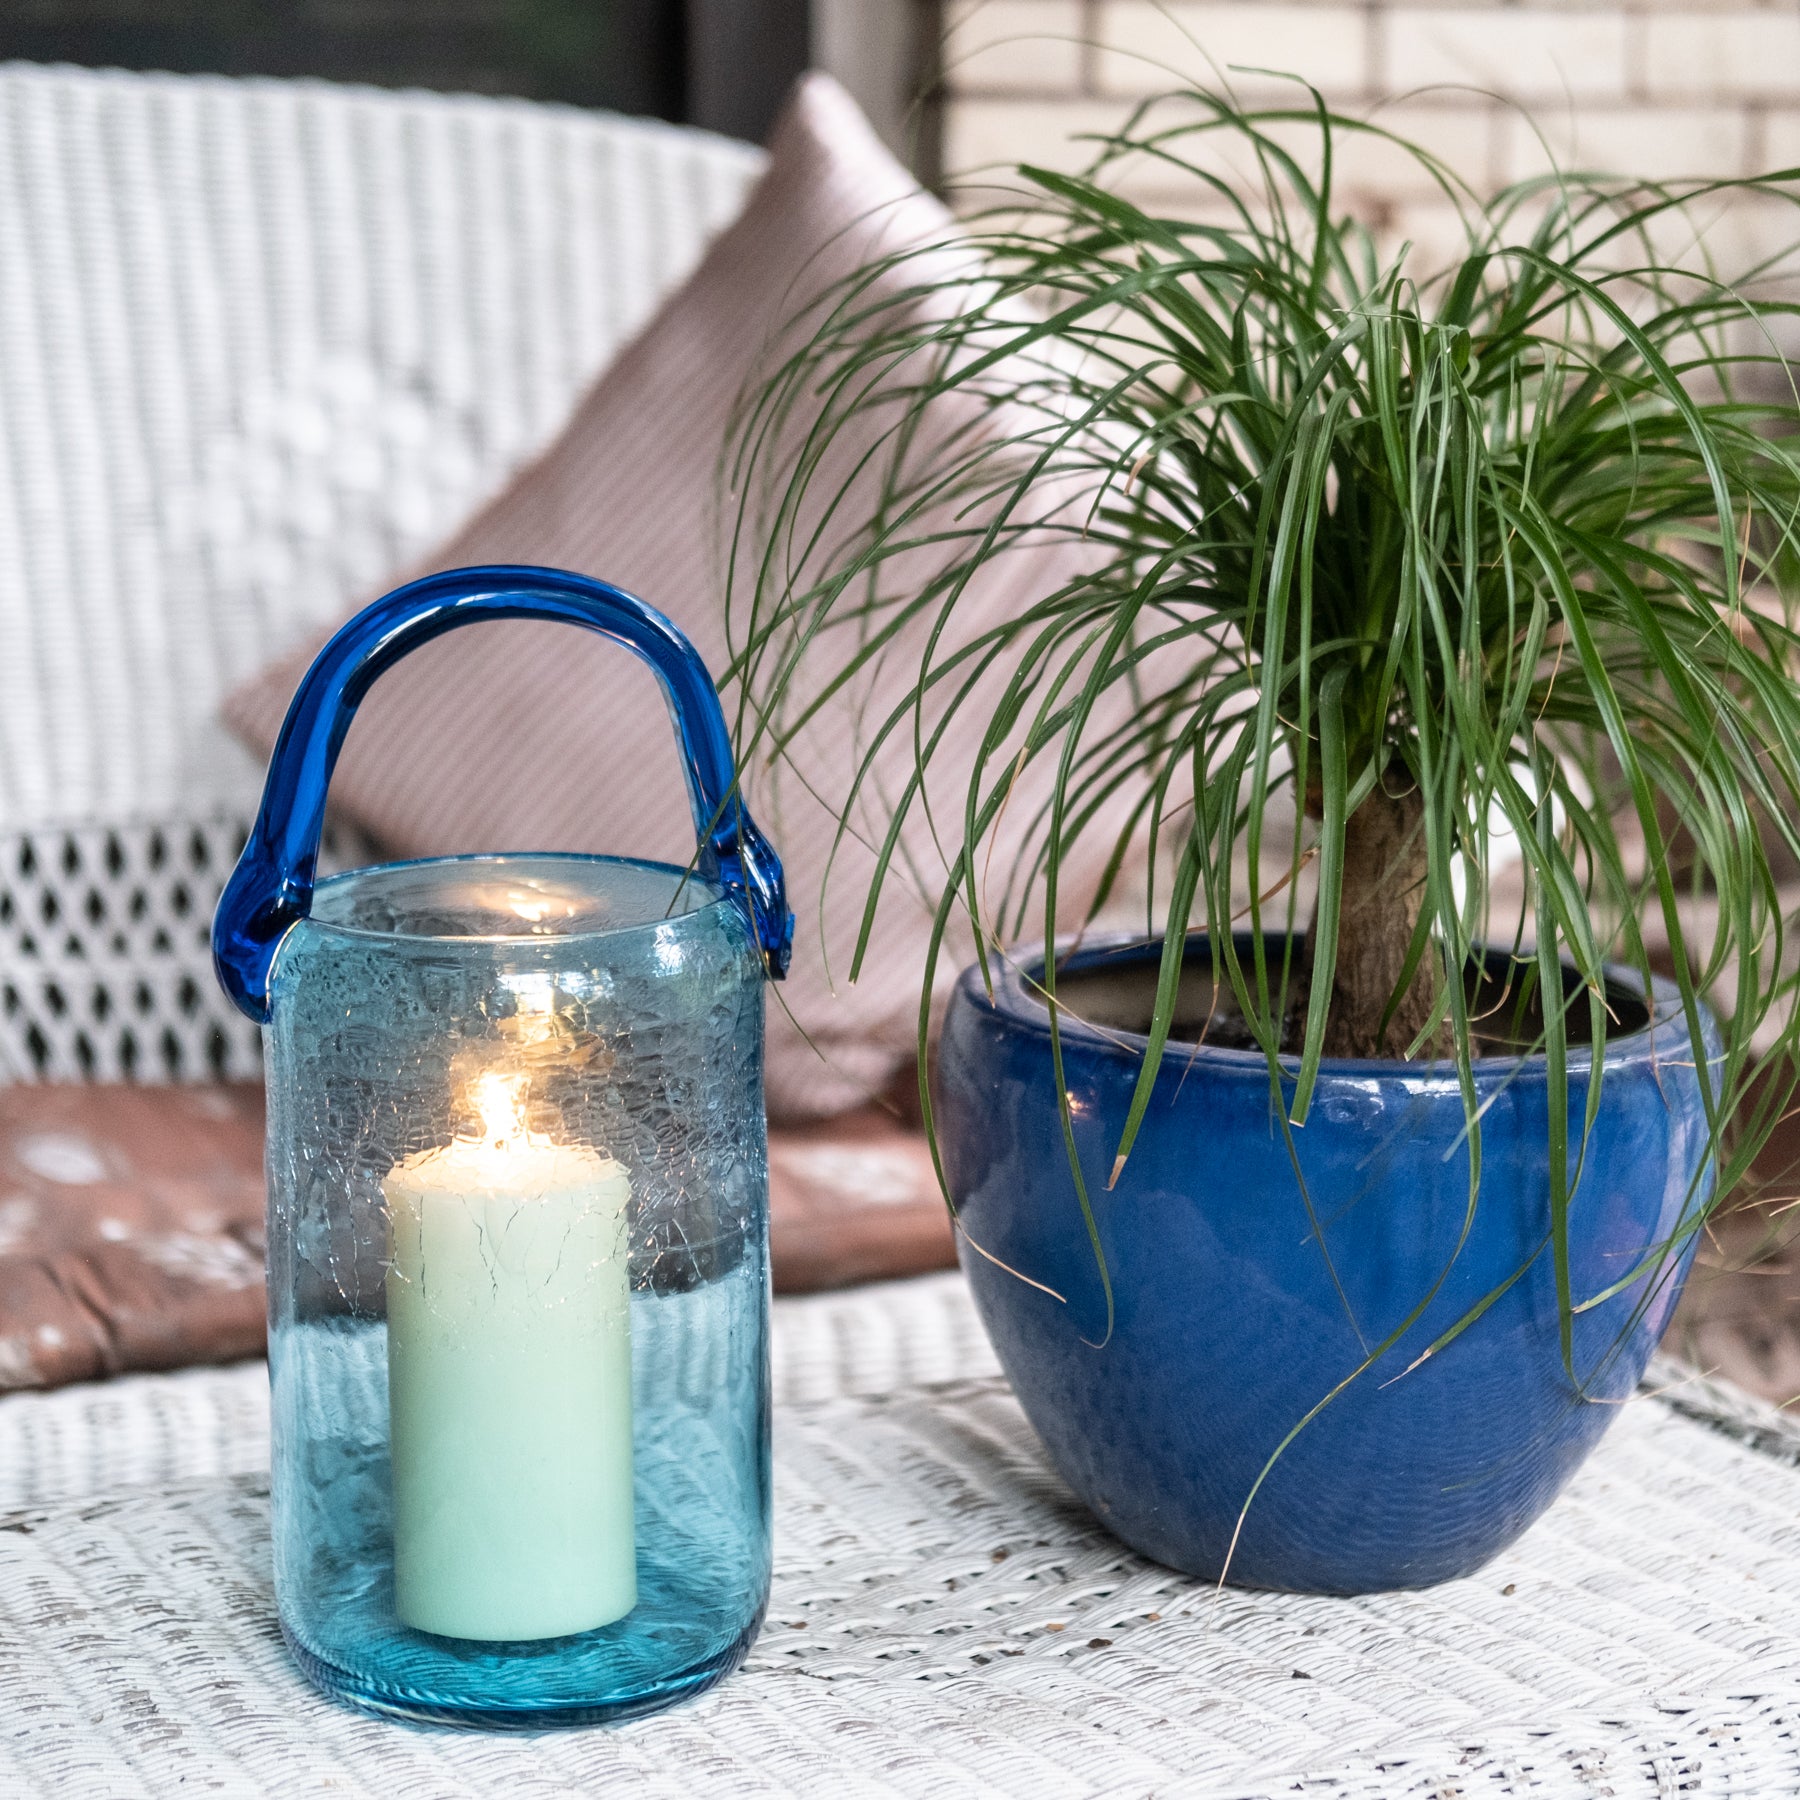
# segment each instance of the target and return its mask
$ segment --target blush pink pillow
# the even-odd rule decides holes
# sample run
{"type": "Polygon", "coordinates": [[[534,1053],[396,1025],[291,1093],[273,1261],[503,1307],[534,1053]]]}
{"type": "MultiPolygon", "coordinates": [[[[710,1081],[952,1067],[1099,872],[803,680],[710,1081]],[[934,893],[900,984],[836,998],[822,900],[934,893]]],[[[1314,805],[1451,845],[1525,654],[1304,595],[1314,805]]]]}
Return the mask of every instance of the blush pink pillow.
{"type": "MultiPolygon", "coordinates": [[[[944,242],[951,219],[888,154],[846,93],[827,76],[809,75],[798,88],[772,138],[770,165],[741,217],[715,241],[699,269],[589,391],[556,443],[416,571],[504,561],[559,566],[598,576],[635,593],[676,620],[719,676],[729,665],[719,476],[735,400],[800,306],[880,255],[944,242]]],[[[605,851],[685,862],[694,842],[668,718],[657,684],[629,654],[567,627],[518,622],[465,628],[429,645],[380,680],[357,716],[334,780],[334,805],[390,853],[411,856],[514,849],[605,851]]],[[[885,1088],[912,1057],[930,911],[924,895],[893,886],[860,980],[845,982],[871,866],[864,829],[841,844],[828,789],[843,786],[876,693],[865,692],[811,724],[791,781],[762,765],[743,771],[750,806],[784,859],[797,926],[792,975],[770,998],[767,1074],[771,1118],[802,1119],[843,1111],[885,1088]]],[[[971,623],[1028,605],[1069,579],[1070,551],[1056,545],[1001,558],[963,607],[971,623]]],[[[233,694],[225,716],[246,742],[266,754],[316,644],[309,644],[233,694]]],[[[933,850],[922,822],[908,848],[928,864],[933,850]]],[[[894,747],[901,773],[910,764],[911,737],[894,747]]]]}

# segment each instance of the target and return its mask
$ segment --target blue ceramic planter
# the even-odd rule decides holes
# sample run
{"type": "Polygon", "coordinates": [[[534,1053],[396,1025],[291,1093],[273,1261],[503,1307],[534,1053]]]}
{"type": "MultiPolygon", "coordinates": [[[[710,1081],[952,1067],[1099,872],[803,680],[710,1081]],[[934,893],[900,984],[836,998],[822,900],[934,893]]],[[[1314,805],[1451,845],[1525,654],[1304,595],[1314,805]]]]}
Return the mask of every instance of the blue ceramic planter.
{"type": "MultiPolygon", "coordinates": [[[[1693,1241],[1631,1287],[1574,1319],[1575,1385],[1562,1361],[1549,1231],[1544,1060],[1491,1057],[1475,1064],[1483,1104],[1481,1194],[1464,1242],[1468,1178],[1462,1099],[1448,1065],[1326,1062],[1308,1123],[1294,1138],[1319,1229],[1312,1228],[1258,1052],[1170,1044],[1139,1142],[1116,1189],[1104,1189],[1140,1061],[1143,1039],[1065,1021],[1063,1048],[1077,1143],[1117,1301],[1113,1332],[1066,1155],[1055,1095],[1048,1011],[1011,968],[989,1002],[973,969],[959,982],[941,1045],[938,1112],[949,1179],[970,1237],[1055,1298],[963,1246],[963,1262],[988,1333],[1022,1403],[1063,1477],[1117,1536],[1154,1559],[1208,1577],[1258,1587],[1343,1594],[1426,1585],[1471,1572],[1515,1539],[1549,1505],[1632,1391],[1677,1299],[1693,1241]],[[1287,1445],[1244,1514],[1245,1499],[1283,1438],[1425,1298],[1449,1269],[1420,1318],[1287,1445]],[[1475,1323],[1418,1368],[1402,1371],[1478,1301],[1513,1282],[1475,1323]]],[[[1616,1284],[1704,1202],[1705,1121],[1687,1033],[1672,987],[1655,984],[1645,1027],[1607,1050],[1600,1112],[1571,1211],[1573,1288],[1578,1302],[1616,1284]]],[[[1154,961],[1160,947],[1116,943],[1083,950],[1072,971],[1154,961]]],[[[1586,1050],[1571,1050],[1570,1112],[1578,1128],[1591,1070],[1586,1050]]]]}

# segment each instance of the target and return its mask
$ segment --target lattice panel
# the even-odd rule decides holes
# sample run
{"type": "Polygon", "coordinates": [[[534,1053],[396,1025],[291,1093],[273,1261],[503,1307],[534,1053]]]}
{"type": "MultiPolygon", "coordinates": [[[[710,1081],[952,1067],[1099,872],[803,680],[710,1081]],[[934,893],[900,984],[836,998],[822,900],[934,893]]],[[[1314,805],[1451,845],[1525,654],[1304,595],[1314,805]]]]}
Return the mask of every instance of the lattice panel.
{"type": "MultiPolygon", "coordinates": [[[[0,838],[0,1081],[133,1081],[155,1083],[257,1079],[263,1069],[259,1030],[231,1008],[212,974],[210,931],[214,906],[245,839],[245,824],[236,818],[41,829],[0,838]]],[[[328,834],[322,867],[347,867],[369,860],[368,845],[335,829],[328,834]]]]}

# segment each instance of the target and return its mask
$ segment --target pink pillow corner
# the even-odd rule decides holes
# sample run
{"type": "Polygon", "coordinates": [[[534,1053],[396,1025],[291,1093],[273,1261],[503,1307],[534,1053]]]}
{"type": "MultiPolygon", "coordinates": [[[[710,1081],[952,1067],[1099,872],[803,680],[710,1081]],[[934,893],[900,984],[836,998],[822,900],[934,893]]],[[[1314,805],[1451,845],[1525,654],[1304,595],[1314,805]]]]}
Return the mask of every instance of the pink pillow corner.
{"type": "MultiPolygon", "coordinates": [[[[941,241],[953,222],[887,151],[840,84],[817,72],[800,81],[771,137],[770,163],[738,219],[716,237],[696,271],[585,394],[557,439],[414,571],[503,562],[548,564],[596,575],[641,595],[680,624],[715,671],[729,660],[720,569],[714,555],[716,477],[735,399],[798,304],[879,255],[941,241]]],[[[605,641],[550,624],[472,626],[434,642],[382,678],[362,707],[333,780],[334,807],[392,854],[425,855],[480,849],[609,850],[684,861],[693,839],[662,696],[648,673],[605,641]]],[[[841,979],[863,906],[853,873],[823,880],[838,831],[835,813],[805,796],[770,799],[750,772],[749,798],[783,855],[800,932],[793,973],[769,1011],[767,1074],[771,1118],[804,1119],[847,1110],[883,1088],[912,1057],[928,918],[919,907],[883,901],[879,946],[855,987],[841,979]]],[[[266,754],[316,643],[253,676],[228,697],[223,716],[242,740],[266,754]]],[[[1057,585],[1059,564],[1036,577],[1021,565],[994,584],[987,606],[1015,606],[1024,586],[1057,585]]],[[[824,755],[842,762],[855,722],[826,720],[824,755]]]]}

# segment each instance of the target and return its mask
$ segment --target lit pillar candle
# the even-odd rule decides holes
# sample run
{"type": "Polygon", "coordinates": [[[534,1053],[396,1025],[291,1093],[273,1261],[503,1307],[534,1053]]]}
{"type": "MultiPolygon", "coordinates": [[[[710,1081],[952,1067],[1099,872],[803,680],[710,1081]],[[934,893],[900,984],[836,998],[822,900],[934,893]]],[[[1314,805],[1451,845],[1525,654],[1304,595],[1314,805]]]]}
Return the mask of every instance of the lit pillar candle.
{"type": "Polygon", "coordinates": [[[408,1158],[384,1182],[392,1234],[387,1303],[396,1601],[402,1623],[440,1635],[483,1640],[530,1640],[585,1631],[622,1618],[636,1603],[627,1232],[628,1176],[619,1164],[586,1148],[562,1145],[526,1128],[517,1103],[517,1081],[489,1073],[475,1084],[483,1135],[408,1158]]]}

